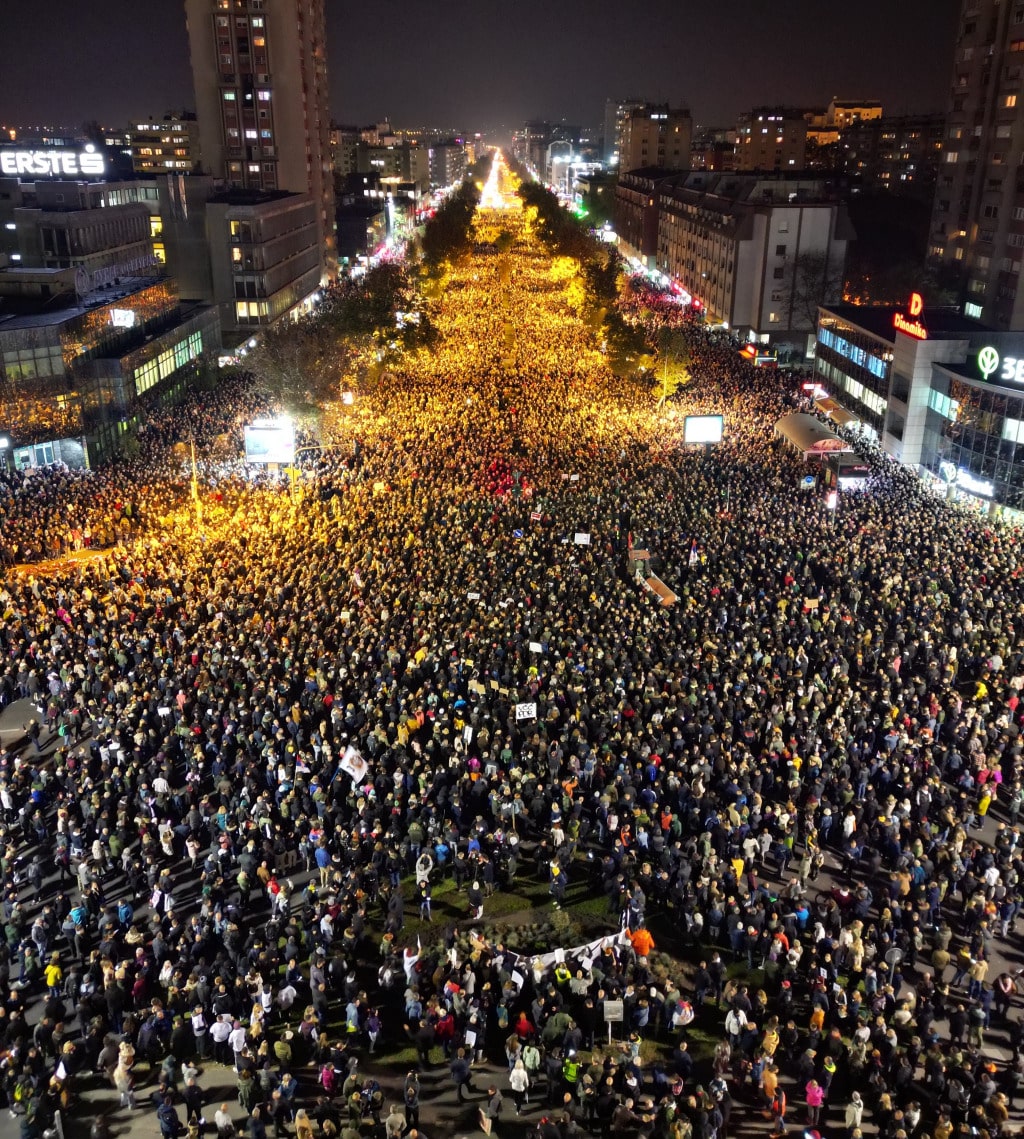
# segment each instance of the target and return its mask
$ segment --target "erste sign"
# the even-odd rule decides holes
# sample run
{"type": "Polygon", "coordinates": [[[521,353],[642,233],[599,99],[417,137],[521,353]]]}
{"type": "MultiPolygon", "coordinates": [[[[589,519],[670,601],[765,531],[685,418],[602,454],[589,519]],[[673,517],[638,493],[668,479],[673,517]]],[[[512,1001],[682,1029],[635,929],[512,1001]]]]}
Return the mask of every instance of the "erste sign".
{"type": "Polygon", "coordinates": [[[103,177],[106,171],[105,156],[90,144],[80,151],[68,148],[34,149],[0,149],[0,173],[6,176],[65,177],[103,177]]]}

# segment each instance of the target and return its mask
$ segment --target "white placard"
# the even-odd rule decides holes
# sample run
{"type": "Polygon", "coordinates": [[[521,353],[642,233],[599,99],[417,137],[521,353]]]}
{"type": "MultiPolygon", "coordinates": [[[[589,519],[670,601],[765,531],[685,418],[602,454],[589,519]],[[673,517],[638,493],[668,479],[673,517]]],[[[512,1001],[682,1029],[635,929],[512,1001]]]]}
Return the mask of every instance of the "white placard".
{"type": "Polygon", "coordinates": [[[368,773],[368,764],[361,754],[350,744],[346,749],[340,761],[339,768],[349,774],[356,784],[361,783],[368,773]]]}
{"type": "Polygon", "coordinates": [[[521,703],[516,705],[516,720],[535,719],[537,715],[537,704],[535,703],[521,703]]]}
{"type": "Polygon", "coordinates": [[[517,970],[514,970],[511,975],[512,982],[516,987],[517,989],[521,989],[524,983],[525,979],[524,975],[517,970]]]}
{"type": "Polygon", "coordinates": [[[470,600],[479,600],[481,596],[479,592],[468,592],[467,597],[470,600]]]}
{"type": "Polygon", "coordinates": [[[590,533],[580,532],[576,532],[574,536],[574,543],[578,545],[590,545],[591,537],[590,533]]]}
{"type": "Polygon", "coordinates": [[[464,740],[467,745],[471,742],[473,734],[473,727],[470,725],[465,725],[463,731],[463,736],[464,740]]]}
{"type": "Polygon", "coordinates": [[[535,652],[539,653],[543,652],[542,644],[538,642],[533,641],[529,643],[529,649],[531,652],[535,652]]]}

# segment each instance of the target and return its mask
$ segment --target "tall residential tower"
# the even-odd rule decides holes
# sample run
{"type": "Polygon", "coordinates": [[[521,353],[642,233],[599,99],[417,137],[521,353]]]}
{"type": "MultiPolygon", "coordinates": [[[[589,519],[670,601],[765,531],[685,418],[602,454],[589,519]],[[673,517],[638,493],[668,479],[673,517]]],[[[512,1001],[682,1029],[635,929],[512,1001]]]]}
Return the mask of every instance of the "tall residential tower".
{"type": "Polygon", "coordinates": [[[185,0],[193,77],[204,168],[233,187],[251,191],[284,191],[310,195],[316,203],[326,277],[335,272],[334,199],[330,149],[325,18],[325,0],[185,0]]]}
{"type": "Polygon", "coordinates": [[[1024,4],[1021,0],[964,0],[954,55],[950,100],[932,220],[930,254],[963,267],[965,283],[965,314],[1000,329],[1024,329],[1024,289],[1020,282],[1024,245],[1024,4]]]}

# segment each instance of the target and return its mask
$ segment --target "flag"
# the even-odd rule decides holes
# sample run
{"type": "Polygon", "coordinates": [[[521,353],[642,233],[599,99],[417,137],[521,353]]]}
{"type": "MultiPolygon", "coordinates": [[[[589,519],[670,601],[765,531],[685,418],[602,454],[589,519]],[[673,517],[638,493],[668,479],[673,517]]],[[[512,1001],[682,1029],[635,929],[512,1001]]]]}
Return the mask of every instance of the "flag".
{"type": "Polygon", "coordinates": [[[696,564],[698,560],[697,544],[695,539],[691,546],[689,557],[689,565],[692,566],[696,564]]]}

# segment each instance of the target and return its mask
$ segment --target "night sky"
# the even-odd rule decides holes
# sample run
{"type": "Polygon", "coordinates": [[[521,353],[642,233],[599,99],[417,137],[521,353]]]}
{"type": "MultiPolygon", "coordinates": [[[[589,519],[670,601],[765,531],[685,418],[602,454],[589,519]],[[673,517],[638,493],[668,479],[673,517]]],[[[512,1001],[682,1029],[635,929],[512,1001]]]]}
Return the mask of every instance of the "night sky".
{"type": "MultiPolygon", "coordinates": [[[[824,106],[830,97],[881,99],[888,113],[945,108],[959,0],[862,0],[849,4],[794,0],[774,5],[767,0],[642,0],[437,0],[427,3],[404,0],[327,0],[333,119],[360,125],[387,117],[397,126],[435,125],[470,130],[510,130],[532,116],[601,127],[606,97],[640,97],[689,105],[698,124],[731,125],[739,111],[766,102],[824,106]]],[[[79,124],[93,118],[111,126],[193,104],[182,2],[173,0],[0,0],[0,122],[79,124]]]]}

